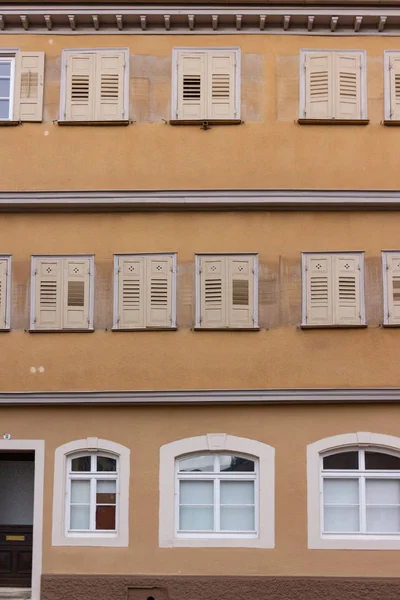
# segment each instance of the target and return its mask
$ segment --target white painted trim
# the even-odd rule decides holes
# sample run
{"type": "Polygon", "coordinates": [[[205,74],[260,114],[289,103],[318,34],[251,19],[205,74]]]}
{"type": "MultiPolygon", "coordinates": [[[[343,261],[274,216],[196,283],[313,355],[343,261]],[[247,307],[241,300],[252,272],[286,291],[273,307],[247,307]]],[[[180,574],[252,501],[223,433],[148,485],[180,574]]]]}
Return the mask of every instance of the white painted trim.
{"type": "Polygon", "coordinates": [[[15,78],[16,70],[16,51],[13,56],[10,51],[6,51],[0,50],[0,62],[5,62],[10,63],[10,81],[9,104],[9,113],[7,118],[0,119],[0,121],[8,121],[13,120],[14,114],[14,104],[15,90],[15,86],[16,76],[15,78]]]}
{"type": "Polygon", "coordinates": [[[33,534],[32,569],[31,600],[40,600],[41,579],[42,569],[42,547],[43,525],[43,504],[44,482],[44,472],[45,444],[44,440],[8,440],[0,439],[0,451],[9,450],[15,451],[24,450],[31,450],[35,452],[34,467],[34,479],[33,534]]]}
{"type": "Polygon", "coordinates": [[[241,52],[239,47],[206,47],[174,47],[172,51],[172,66],[171,91],[172,95],[171,102],[171,120],[177,119],[178,99],[178,80],[177,76],[178,58],[179,54],[183,52],[188,53],[202,53],[206,54],[218,52],[224,53],[227,52],[233,52],[236,56],[235,79],[235,110],[237,119],[241,119],[241,52]]]}
{"type": "Polygon", "coordinates": [[[130,449],[117,443],[107,440],[95,438],[88,438],[69,442],[57,448],[55,452],[54,471],[53,506],[52,546],[92,546],[125,547],[129,546],[129,493],[130,471],[130,449]],[[118,487],[119,491],[117,515],[117,534],[91,533],[73,533],[67,534],[65,528],[65,514],[67,471],[67,458],[70,454],[86,450],[92,452],[99,451],[118,455],[119,465],[118,471],[119,477],[118,487]]]}
{"type": "Polygon", "coordinates": [[[400,452],[400,438],[384,434],[379,434],[367,432],[357,432],[332,436],[307,445],[307,485],[308,507],[308,549],[342,549],[365,550],[400,550],[400,535],[341,535],[321,534],[321,505],[320,500],[322,492],[320,488],[320,457],[322,453],[356,446],[369,447],[374,446],[397,452],[400,452]]]}
{"type": "Polygon", "coordinates": [[[261,548],[274,548],[275,544],[274,533],[275,459],[275,449],[271,446],[258,441],[222,433],[216,433],[178,440],[164,445],[160,448],[160,460],[159,483],[160,494],[159,515],[159,547],[238,547],[261,548]],[[211,535],[207,537],[190,536],[178,537],[175,533],[175,521],[176,517],[175,502],[175,459],[181,455],[203,451],[210,452],[234,452],[253,456],[258,458],[259,479],[259,527],[257,537],[243,537],[239,535],[235,537],[224,537],[211,535]]]}
{"type": "Polygon", "coordinates": [[[387,256],[390,252],[384,251],[382,253],[382,269],[383,291],[383,297],[384,305],[383,309],[384,313],[383,318],[383,324],[389,324],[389,320],[388,315],[389,311],[388,294],[388,284],[387,277],[388,279],[387,270],[387,256]]]}
{"type": "Polygon", "coordinates": [[[200,321],[201,315],[201,293],[200,270],[200,265],[201,255],[196,254],[195,257],[195,327],[200,327],[201,323],[200,321]]]}
{"type": "Polygon", "coordinates": [[[390,97],[390,68],[389,70],[390,64],[390,56],[400,55],[400,51],[393,51],[385,50],[384,53],[384,120],[391,120],[390,112],[391,114],[390,97]]]}
{"type": "Polygon", "coordinates": [[[124,83],[124,99],[123,103],[124,117],[125,121],[129,119],[129,85],[130,81],[129,76],[129,63],[130,53],[128,48],[99,48],[72,49],[63,49],[61,59],[61,70],[60,93],[59,121],[65,120],[66,102],[66,95],[67,83],[66,79],[67,59],[68,55],[77,53],[88,54],[97,54],[101,52],[123,52],[125,56],[124,83]]]}
{"type": "Polygon", "coordinates": [[[11,263],[12,257],[8,254],[0,255],[0,260],[6,262],[6,284],[5,301],[6,305],[5,312],[5,323],[3,324],[0,323],[0,329],[6,330],[10,330],[10,324],[11,302],[11,286],[12,282],[11,273],[11,263]]]}
{"type": "Polygon", "coordinates": [[[305,58],[307,54],[317,54],[321,52],[337,53],[338,52],[348,54],[360,54],[361,72],[360,80],[361,92],[361,119],[367,119],[367,88],[366,65],[366,50],[346,50],[321,48],[319,49],[300,49],[300,72],[299,76],[300,82],[300,93],[299,118],[304,118],[304,114],[306,102],[306,89],[305,66],[305,58]]]}

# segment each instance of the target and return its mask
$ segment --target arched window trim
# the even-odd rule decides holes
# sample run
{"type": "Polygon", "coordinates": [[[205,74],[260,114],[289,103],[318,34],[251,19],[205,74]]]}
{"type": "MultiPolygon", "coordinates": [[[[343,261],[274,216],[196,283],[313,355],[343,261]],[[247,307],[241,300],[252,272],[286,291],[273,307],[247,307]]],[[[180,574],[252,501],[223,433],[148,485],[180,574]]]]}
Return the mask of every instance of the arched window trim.
{"type": "Polygon", "coordinates": [[[378,451],[382,450],[390,454],[396,455],[400,453],[400,438],[393,436],[368,432],[359,432],[338,435],[319,440],[307,446],[307,480],[308,502],[308,548],[313,549],[361,549],[370,550],[379,549],[383,550],[400,549],[400,534],[342,534],[333,536],[329,534],[322,534],[321,498],[322,494],[321,483],[321,471],[322,457],[354,448],[365,448],[372,447],[378,451]]]}
{"type": "Polygon", "coordinates": [[[160,450],[160,473],[159,542],[160,547],[235,547],[274,548],[274,448],[264,443],[249,439],[223,434],[210,434],[178,440],[162,446],[160,450]],[[255,458],[258,463],[258,506],[261,506],[257,533],[247,537],[242,535],[222,534],[202,535],[193,534],[177,535],[176,530],[177,513],[175,500],[176,496],[176,460],[185,456],[198,454],[202,452],[219,453],[233,453],[255,458]]]}
{"type": "Polygon", "coordinates": [[[86,438],[69,442],[57,448],[55,453],[53,502],[53,523],[52,540],[53,546],[112,546],[127,547],[129,542],[129,487],[130,465],[130,451],[127,447],[111,441],[97,438],[86,438]],[[115,456],[118,460],[118,502],[116,532],[66,532],[66,491],[68,462],[72,455],[75,457],[93,453],[115,456]]]}

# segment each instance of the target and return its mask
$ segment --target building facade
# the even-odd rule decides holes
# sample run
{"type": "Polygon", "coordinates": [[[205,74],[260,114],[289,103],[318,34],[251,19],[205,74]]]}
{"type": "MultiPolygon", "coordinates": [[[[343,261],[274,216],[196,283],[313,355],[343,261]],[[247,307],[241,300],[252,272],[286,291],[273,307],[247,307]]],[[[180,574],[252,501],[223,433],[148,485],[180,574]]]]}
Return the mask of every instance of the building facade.
{"type": "Polygon", "coordinates": [[[383,7],[365,0],[356,6],[345,3],[160,4],[6,4],[0,9],[0,367],[0,599],[14,589],[15,597],[36,600],[210,600],[255,597],[263,600],[360,598],[394,600],[400,593],[397,552],[400,548],[400,390],[397,355],[400,318],[400,240],[399,236],[400,14],[394,2],[383,7]]]}

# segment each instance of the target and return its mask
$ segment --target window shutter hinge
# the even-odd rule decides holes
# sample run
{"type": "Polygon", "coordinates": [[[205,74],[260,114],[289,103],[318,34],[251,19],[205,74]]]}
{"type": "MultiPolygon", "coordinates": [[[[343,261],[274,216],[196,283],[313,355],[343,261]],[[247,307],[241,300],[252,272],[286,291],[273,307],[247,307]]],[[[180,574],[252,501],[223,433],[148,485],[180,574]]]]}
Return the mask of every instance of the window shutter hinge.
{"type": "Polygon", "coordinates": [[[198,272],[199,274],[202,273],[202,269],[203,268],[199,267],[198,272]]]}
{"type": "Polygon", "coordinates": [[[390,316],[390,312],[387,313],[387,317],[389,320],[390,316]]]}
{"type": "Polygon", "coordinates": [[[200,326],[203,321],[203,318],[200,316],[199,322],[200,326]]]}
{"type": "Polygon", "coordinates": [[[389,264],[386,264],[386,270],[388,271],[390,268],[389,264]]]}
{"type": "Polygon", "coordinates": [[[89,326],[90,324],[90,318],[88,316],[87,320],[89,326]]]}
{"type": "Polygon", "coordinates": [[[117,323],[119,323],[121,319],[120,320],[120,316],[118,316],[116,320],[117,323]]]}
{"type": "Polygon", "coordinates": [[[35,318],[34,316],[33,323],[36,324],[37,318],[36,320],[36,316],[35,318]]]}
{"type": "Polygon", "coordinates": [[[33,273],[35,277],[37,275],[38,271],[35,267],[34,273],[33,273]]]}
{"type": "Polygon", "coordinates": [[[357,268],[360,272],[361,270],[361,268],[359,264],[357,267],[357,268]]]}
{"type": "Polygon", "coordinates": [[[305,271],[308,271],[308,266],[305,266],[305,271]]]}

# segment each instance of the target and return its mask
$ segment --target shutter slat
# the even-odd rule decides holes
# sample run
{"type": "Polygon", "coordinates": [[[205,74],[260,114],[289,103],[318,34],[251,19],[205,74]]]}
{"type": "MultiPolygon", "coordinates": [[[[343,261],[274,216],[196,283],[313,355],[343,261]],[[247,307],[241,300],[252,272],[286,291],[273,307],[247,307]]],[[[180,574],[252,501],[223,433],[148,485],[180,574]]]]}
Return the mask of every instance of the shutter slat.
{"type": "Polygon", "coordinates": [[[44,52],[17,52],[16,57],[16,78],[15,87],[14,116],[15,120],[30,122],[41,122],[43,117],[44,60],[44,52]]]}
{"type": "Polygon", "coordinates": [[[35,329],[62,329],[62,313],[61,309],[62,299],[62,259],[35,259],[35,321],[34,325],[35,329]]]}
{"type": "Polygon", "coordinates": [[[391,254],[387,253],[387,268],[386,272],[387,282],[387,296],[388,311],[389,315],[387,320],[389,324],[400,324],[400,254],[391,254]]]}
{"type": "Polygon", "coordinates": [[[178,92],[177,115],[177,119],[203,119],[207,117],[206,94],[206,57],[205,53],[187,53],[181,52],[178,58],[178,92]]]}
{"type": "Polygon", "coordinates": [[[332,257],[325,255],[308,255],[306,259],[306,323],[309,325],[329,325],[333,324],[333,305],[332,282],[332,257]]]}
{"type": "Polygon", "coordinates": [[[119,257],[118,262],[119,269],[118,284],[118,328],[143,328],[145,325],[145,286],[144,282],[145,276],[145,261],[144,257],[119,257]]]}
{"type": "Polygon", "coordinates": [[[333,56],[334,62],[336,99],[335,100],[335,117],[339,119],[361,119],[361,59],[358,53],[355,54],[335,52],[333,56]]]}
{"type": "Polygon", "coordinates": [[[73,121],[87,121],[94,120],[95,116],[94,108],[95,92],[94,88],[95,82],[95,55],[87,53],[77,54],[69,53],[67,58],[66,93],[66,110],[65,119],[73,121]]]}
{"type": "Polygon", "coordinates": [[[254,258],[241,256],[227,256],[228,282],[228,327],[254,327],[254,321],[254,258]]]}
{"type": "Polygon", "coordinates": [[[353,255],[333,255],[334,267],[335,294],[334,313],[334,323],[340,325],[346,324],[355,325],[360,324],[361,320],[360,291],[360,257],[353,255]]]}
{"type": "Polygon", "coordinates": [[[63,297],[64,317],[63,328],[68,329],[85,329],[89,328],[89,304],[90,264],[89,259],[63,259],[63,287],[64,293],[63,297]]]}
{"type": "Polygon", "coordinates": [[[172,322],[172,256],[147,257],[146,264],[146,276],[147,298],[146,306],[147,310],[146,319],[146,327],[170,327],[172,322]]]}
{"type": "Polygon", "coordinates": [[[327,119],[333,117],[333,89],[332,56],[330,52],[320,53],[309,53],[305,55],[306,85],[305,83],[306,91],[305,116],[311,119],[327,119]]]}

